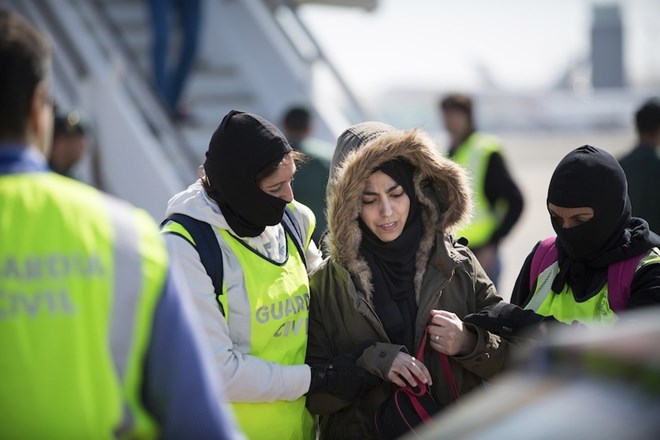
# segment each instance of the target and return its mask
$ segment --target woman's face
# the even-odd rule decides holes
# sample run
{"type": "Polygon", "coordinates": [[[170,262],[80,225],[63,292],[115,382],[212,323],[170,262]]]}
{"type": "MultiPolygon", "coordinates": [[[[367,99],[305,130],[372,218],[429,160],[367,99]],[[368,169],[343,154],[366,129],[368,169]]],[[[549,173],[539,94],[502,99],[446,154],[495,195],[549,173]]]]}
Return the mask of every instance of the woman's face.
{"type": "Polygon", "coordinates": [[[271,174],[260,181],[259,186],[261,190],[270,195],[281,199],[288,203],[290,203],[294,198],[292,186],[293,177],[296,171],[296,167],[295,162],[292,156],[288,153],[284,158],[275,171],[271,174]]]}
{"type": "Polygon", "coordinates": [[[569,208],[557,206],[551,203],[548,203],[548,210],[552,219],[561,227],[564,229],[569,229],[587,222],[594,217],[594,210],[590,207],[585,207],[569,208]]]}
{"type": "Polygon", "coordinates": [[[391,242],[400,236],[406,223],[410,207],[410,200],[402,186],[382,171],[377,171],[371,175],[367,181],[362,197],[362,205],[360,213],[360,217],[370,230],[383,242],[391,242]]]}

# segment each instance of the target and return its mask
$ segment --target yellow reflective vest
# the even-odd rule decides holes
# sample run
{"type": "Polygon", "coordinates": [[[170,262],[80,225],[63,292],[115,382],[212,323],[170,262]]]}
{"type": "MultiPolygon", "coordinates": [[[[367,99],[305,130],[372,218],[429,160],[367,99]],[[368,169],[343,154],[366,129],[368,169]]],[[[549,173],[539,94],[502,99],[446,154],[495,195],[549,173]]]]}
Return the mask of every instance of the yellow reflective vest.
{"type": "MultiPolygon", "coordinates": [[[[245,246],[243,242],[233,236],[224,229],[221,234],[225,242],[231,249],[242,269],[250,310],[249,323],[244,323],[249,329],[249,350],[251,355],[284,365],[300,365],[305,363],[308,327],[309,301],[309,284],[306,268],[296,248],[292,238],[287,234],[287,241],[289,256],[282,265],[269,260],[245,246]]],[[[305,396],[293,401],[286,401],[243,403],[232,402],[232,406],[242,429],[250,439],[275,438],[282,439],[314,439],[314,424],[312,416],[305,407],[305,396]]],[[[243,317],[232,318],[231,298],[221,294],[219,301],[224,302],[228,324],[232,327],[232,321],[243,317]]]]}
{"type": "Polygon", "coordinates": [[[472,248],[478,248],[486,245],[506,213],[507,207],[506,201],[502,201],[496,206],[492,206],[485,195],[485,183],[489,160],[492,153],[500,151],[500,143],[496,137],[474,132],[458,147],[452,159],[466,170],[469,176],[475,203],[473,217],[468,224],[456,232],[456,237],[464,237],[468,239],[468,245],[472,248]]]}
{"type": "MultiPolygon", "coordinates": [[[[309,284],[306,266],[290,234],[286,232],[288,256],[283,263],[273,261],[251,248],[248,244],[225,229],[215,228],[223,267],[222,288],[216,299],[222,314],[227,322],[235,351],[285,366],[304,364],[307,345],[309,305],[309,284]]],[[[279,400],[260,402],[230,402],[241,429],[249,439],[283,439],[310,440],[315,438],[314,420],[305,405],[306,397],[302,396],[292,401],[279,400]]],[[[170,221],[163,226],[162,232],[179,235],[195,246],[195,239],[185,227],[175,221],[170,221]]],[[[311,239],[312,224],[303,239],[305,250],[311,239]]],[[[295,209],[292,203],[286,209],[295,209]]]]}
{"type": "MultiPolygon", "coordinates": [[[[535,289],[524,309],[530,309],[543,316],[552,316],[559,321],[570,324],[576,321],[583,324],[595,324],[615,321],[617,316],[610,306],[607,283],[595,294],[588,299],[580,302],[576,300],[570,286],[566,283],[562,291],[558,294],[551,292],[552,284],[559,271],[559,265],[556,261],[540,273],[535,284],[535,289]]],[[[637,263],[636,272],[647,265],[652,264],[660,264],[660,255],[657,248],[653,248],[637,263]]]]}
{"type": "Polygon", "coordinates": [[[156,426],[141,403],[143,364],[155,307],[166,278],[167,254],[159,233],[146,213],[105,195],[90,187],[50,172],[0,174],[0,345],[2,352],[0,363],[0,407],[2,411],[0,438],[99,439],[123,437],[153,438],[157,436],[156,426]]]}

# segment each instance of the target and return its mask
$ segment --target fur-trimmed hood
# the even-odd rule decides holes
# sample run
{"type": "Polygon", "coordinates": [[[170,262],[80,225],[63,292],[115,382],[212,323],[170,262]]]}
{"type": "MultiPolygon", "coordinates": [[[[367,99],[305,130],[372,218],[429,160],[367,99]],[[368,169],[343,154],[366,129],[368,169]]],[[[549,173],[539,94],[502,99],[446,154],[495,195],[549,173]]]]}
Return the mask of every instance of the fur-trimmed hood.
{"type": "Polygon", "coordinates": [[[469,217],[471,210],[471,195],[465,171],[452,161],[441,156],[436,145],[426,133],[417,129],[402,131],[381,123],[367,122],[352,127],[339,137],[330,172],[331,178],[327,188],[328,193],[327,208],[328,230],[326,243],[335,262],[348,269],[371,300],[371,275],[366,262],[358,253],[362,235],[357,221],[361,207],[362,194],[368,177],[381,165],[397,158],[405,160],[415,167],[414,180],[415,191],[422,210],[424,233],[417,255],[418,272],[415,278],[416,291],[419,291],[423,270],[437,235],[449,234],[469,217]]]}

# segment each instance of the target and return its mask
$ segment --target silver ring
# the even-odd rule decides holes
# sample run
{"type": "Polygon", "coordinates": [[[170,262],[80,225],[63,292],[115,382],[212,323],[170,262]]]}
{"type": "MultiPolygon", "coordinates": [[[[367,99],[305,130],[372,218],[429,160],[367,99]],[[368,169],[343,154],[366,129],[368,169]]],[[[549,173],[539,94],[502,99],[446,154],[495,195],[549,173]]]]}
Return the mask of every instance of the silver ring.
{"type": "Polygon", "coordinates": [[[437,335],[435,335],[434,338],[437,342],[439,340],[439,336],[437,335]]]}

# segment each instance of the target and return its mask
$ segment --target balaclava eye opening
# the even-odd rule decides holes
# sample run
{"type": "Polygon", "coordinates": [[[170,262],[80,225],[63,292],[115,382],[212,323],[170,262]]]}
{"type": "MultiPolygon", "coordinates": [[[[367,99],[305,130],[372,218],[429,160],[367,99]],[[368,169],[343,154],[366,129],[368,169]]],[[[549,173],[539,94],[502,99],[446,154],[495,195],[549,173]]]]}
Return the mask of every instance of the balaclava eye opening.
{"type": "Polygon", "coordinates": [[[585,145],[574,150],[562,159],[553,173],[548,190],[547,202],[565,208],[590,207],[594,210],[594,216],[590,221],[565,230],[555,219],[551,223],[561,245],[569,256],[576,261],[587,262],[594,260],[609,249],[618,240],[631,216],[631,208],[627,193],[627,183],[625,174],[615,158],[605,151],[596,147],[585,145]]]}

